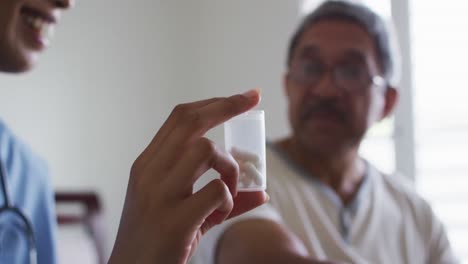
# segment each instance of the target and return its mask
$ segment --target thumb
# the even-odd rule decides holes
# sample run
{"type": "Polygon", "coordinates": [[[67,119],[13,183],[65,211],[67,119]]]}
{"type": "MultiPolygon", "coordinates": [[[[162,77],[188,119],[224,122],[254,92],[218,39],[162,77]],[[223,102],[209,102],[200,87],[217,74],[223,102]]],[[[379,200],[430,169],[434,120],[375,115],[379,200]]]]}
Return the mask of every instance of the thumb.
{"type": "Polygon", "coordinates": [[[263,204],[268,202],[270,198],[268,194],[266,192],[262,191],[257,191],[259,192],[239,192],[237,196],[234,199],[234,206],[228,218],[231,218],[240,215],[257,207],[263,204]]]}

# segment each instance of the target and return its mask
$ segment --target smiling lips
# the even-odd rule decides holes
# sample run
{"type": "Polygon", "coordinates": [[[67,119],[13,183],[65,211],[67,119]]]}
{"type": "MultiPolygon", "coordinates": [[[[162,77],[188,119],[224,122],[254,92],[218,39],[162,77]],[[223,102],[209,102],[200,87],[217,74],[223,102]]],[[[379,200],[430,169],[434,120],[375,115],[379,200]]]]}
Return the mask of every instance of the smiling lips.
{"type": "Polygon", "coordinates": [[[25,7],[23,8],[21,13],[27,26],[36,34],[33,35],[34,41],[42,47],[47,46],[49,42],[53,35],[54,31],[55,18],[52,16],[34,9],[25,7]]]}

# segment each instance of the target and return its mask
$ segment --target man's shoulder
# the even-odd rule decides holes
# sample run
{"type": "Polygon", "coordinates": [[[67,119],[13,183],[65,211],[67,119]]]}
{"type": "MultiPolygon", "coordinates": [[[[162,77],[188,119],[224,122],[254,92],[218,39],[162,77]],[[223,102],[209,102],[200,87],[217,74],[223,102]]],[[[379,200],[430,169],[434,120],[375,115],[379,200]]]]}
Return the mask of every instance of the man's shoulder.
{"type": "Polygon", "coordinates": [[[381,186],[385,191],[385,193],[391,197],[395,201],[396,201],[402,211],[405,211],[411,215],[418,218],[425,217],[432,215],[432,210],[430,205],[423,196],[419,194],[415,187],[415,183],[400,173],[387,174],[385,173],[379,172],[381,182],[381,186]]]}
{"type": "Polygon", "coordinates": [[[262,220],[271,221],[275,222],[280,223],[282,222],[281,217],[271,204],[268,203],[254,209],[241,215],[228,220],[219,225],[215,226],[208,232],[203,236],[200,242],[199,247],[193,258],[193,263],[200,264],[206,264],[213,263],[216,255],[216,251],[218,247],[219,241],[226,231],[236,224],[241,222],[245,222],[250,220],[255,221],[262,220]]]}
{"type": "Polygon", "coordinates": [[[381,172],[382,171],[378,171],[384,187],[386,188],[390,191],[396,194],[404,196],[413,197],[419,197],[419,195],[416,191],[414,184],[409,178],[398,172],[390,174],[381,172]]]}
{"type": "Polygon", "coordinates": [[[266,150],[267,166],[267,170],[268,180],[272,179],[274,181],[281,181],[281,179],[286,179],[284,180],[290,181],[293,175],[297,176],[303,173],[300,168],[295,165],[286,154],[272,144],[268,144],[266,150]]]}

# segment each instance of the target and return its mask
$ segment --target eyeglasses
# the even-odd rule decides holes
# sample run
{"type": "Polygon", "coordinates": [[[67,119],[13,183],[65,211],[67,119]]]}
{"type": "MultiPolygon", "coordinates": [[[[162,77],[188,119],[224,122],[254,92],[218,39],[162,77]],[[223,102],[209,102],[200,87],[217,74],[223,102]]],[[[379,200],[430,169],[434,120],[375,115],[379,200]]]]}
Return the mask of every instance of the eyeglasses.
{"type": "Polygon", "coordinates": [[[341,89],[353,93],[360,93],[370,88],[371,83],[372,84],[378,87],[385,87],[386,83],[385,79],[377,75],[371,76],[365,63],[347,62],[337,64],[330,68],[319,60],[310,60],[306,61],[304,60],[292,65],[290,71],[290,75],[297,83],[311,87],[316,87],[324,77],[326,73],[331,72],[333,81],[336,86],[341,89]]]}

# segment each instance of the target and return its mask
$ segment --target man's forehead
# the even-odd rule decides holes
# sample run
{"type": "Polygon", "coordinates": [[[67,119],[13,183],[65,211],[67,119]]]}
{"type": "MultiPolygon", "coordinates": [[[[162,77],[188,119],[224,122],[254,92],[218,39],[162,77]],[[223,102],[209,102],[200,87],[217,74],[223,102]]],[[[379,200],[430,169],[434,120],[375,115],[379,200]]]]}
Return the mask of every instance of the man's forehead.
{"type": "Polygon", "coordinates": [[[318,22],[308,28],[303,34],[298,43],[298,51],[304,51],[308,53],[349,53],[349,55],[364,55],[370,53],[374,50],[374,44],[370,35],[361,27],[357,24],[348,22],[331,20],[327,20],[318,22]]]}
{"type": "MultiPolygon", "coordinates": [[[[296,55],[301,58],[316,57],[325,56],[330,53],[329,49],[322,48],[318,46],[313,44],[307,44],[298,48],[296,55]]],[[[352,47],[347,48],[342,48],[332,51],[334,56],[351,59],[360,60],[365,60],[366,56],[365,51],[352,47]]]]}

